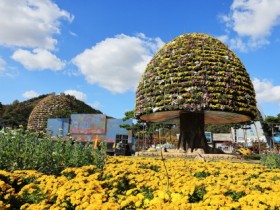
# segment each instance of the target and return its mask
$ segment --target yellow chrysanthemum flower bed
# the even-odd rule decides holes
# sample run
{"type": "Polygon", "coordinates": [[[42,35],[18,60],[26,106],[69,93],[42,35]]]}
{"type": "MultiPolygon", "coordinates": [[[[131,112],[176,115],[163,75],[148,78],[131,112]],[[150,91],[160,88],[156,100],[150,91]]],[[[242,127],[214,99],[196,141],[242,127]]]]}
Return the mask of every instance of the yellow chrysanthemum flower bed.
{"type": "Polygon", "coordinates": [[[165,159],[166,171],[162,160],[154,158],[128,157],[109,157],[103,171],[93,166],[86,166],[79,168],[69,168],[64,170],[60,176],[45,175],[35,171],[16,171],[12,173],[0,171],[0,209],[48,209],[52,210],[73,209],[81,210],[110,209],[161,209],[225,209],[280,209],[280,170],[267,168],[258,164],[236,163],[223,161],[215,162],[205,162],[175,158],[165,159]]]}

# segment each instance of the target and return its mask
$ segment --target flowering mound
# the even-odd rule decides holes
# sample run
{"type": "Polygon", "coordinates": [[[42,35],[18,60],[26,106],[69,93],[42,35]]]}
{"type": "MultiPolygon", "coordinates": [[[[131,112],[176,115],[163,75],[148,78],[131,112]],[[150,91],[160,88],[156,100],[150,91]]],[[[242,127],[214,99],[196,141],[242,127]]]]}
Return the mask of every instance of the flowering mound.
{"type": "Polygon", "coordinates": [[[280,203],[280,169],[274,170],[256,164],[232,163],[223,161],[219,162],[204,162],[173,158],[165,160],[168,174],[167,176],[164,165],[161,160],[150,158],[122,157],[109,157],[108,161],[102,171],[94,166],[86,166],[79,168],[66,168],[60,176],[45,175],[34,171],[15,171],[11,173],[0,171],[0,209],[87,209],[91,210],[98,209],[204,209],[279,209],[280,203]]]}
{"type": "Polygon", "coordinates": [[[30,115],[28,121],[28,126],[33,129],[37,131],[45,131],[47,123],[48,118],[69,118],[70,114],[75,113],[102,113],[98,110],[96,110],[91,107],[83,102],[77,99],[73,96],[62,94],[59,95],[51,94],[39,101],[37,105],[35,106],[30,115]]]}
{"type": "Polygon", "coordinates": [[[155,55],[148,65],[138,85],[136,93],[136,98],[135,115],[140,118],[144,115],[155,115],[160,112],[172,111],[176,110],[197,112],[198,111],[220,111],[237,113],[251,117],[253,120],[256,116],[256,104],[254,87],[244,66],[238,57],[224,44],[219,40],[206,34],[195,33],[181,35],[164,45],[155,55]]]}

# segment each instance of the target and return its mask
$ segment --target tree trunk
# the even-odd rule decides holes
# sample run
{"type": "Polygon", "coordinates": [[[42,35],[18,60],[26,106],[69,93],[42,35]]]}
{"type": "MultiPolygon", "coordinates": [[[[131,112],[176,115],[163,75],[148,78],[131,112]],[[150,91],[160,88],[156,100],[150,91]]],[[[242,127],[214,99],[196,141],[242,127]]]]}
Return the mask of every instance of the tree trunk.
{"type": "Polygon", "coordinates": [[[188,113],[181,113],[180,116],[180,135],[178,145],[178,149],[182,149],[186,151],[188,147],[189,148],[190,148],[192,153],[194,149],[203,149],[205,153],[223,153],[221,150],[209,147],[207,142],[204,131],[205,124],[204,119],[204,112],[190,112],[188,113]]]}

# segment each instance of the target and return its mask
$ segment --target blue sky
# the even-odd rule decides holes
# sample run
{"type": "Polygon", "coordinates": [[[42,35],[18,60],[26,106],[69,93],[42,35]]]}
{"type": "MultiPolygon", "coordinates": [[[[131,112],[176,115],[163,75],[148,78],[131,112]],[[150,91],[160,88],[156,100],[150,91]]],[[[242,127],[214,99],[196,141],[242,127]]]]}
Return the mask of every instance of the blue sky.
{"type": "Polygon", "coordinates": [[[182,0],[119,0],[106,0],[102,1],[84,0],[0,0],[0,103],[9,104],[16,100],[23,101],[36,96],[54,92],[71,94],[107,115],[118,118],[122,118],[125,112],[133,109],[135,100],[135,90],[146,65],[152,57],[163,45],[181,34],[195,32],[207,33],[221,40],[233,50],[244,64],[253,82],[257,97],[258,106],[266,116],[270,115],[275,116],[280,113],[280,1],[276,0],[182,0]]]}

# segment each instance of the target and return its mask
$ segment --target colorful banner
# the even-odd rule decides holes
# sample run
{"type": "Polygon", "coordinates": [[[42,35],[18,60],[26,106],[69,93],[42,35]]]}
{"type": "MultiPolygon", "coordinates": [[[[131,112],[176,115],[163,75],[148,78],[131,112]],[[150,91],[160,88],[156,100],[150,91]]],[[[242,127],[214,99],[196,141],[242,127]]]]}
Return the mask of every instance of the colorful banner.
{"type": "Polygon", "coordinates": [[[71,134],[105,134],[106,122],[106,116],[102,114],[72,114],[71,117],[71,125],[70,130],[71,134]]]}

